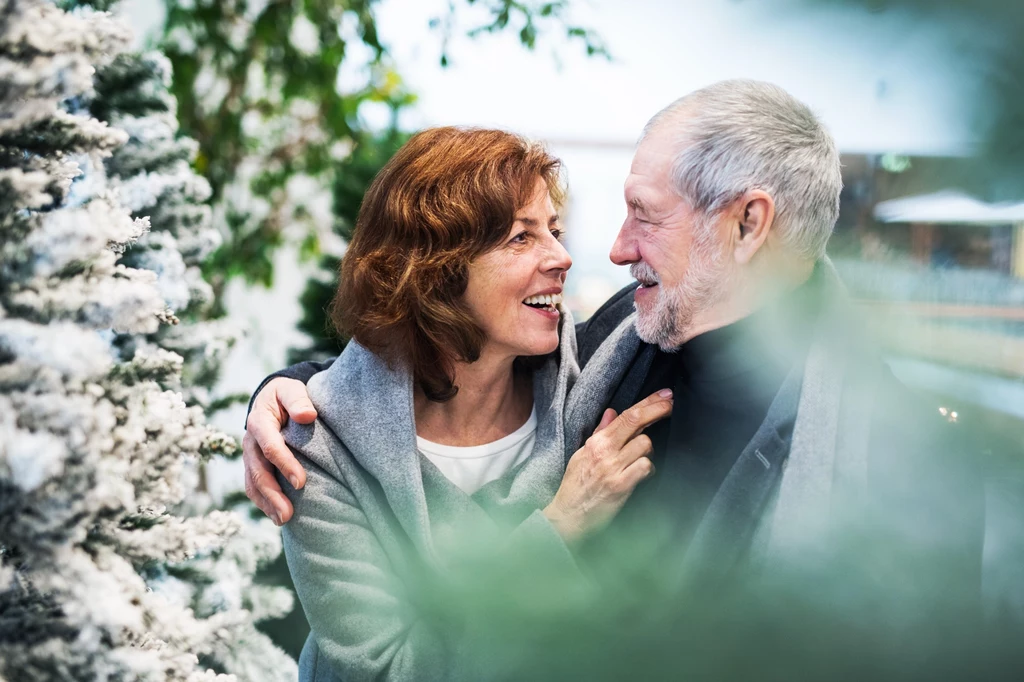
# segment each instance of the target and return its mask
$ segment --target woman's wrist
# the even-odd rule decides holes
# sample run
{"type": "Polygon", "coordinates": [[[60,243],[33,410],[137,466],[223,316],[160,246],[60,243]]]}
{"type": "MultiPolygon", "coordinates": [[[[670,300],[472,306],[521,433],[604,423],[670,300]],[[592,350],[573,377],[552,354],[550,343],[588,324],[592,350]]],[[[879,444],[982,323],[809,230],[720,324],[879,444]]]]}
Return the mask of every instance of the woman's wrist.
{"type": "Polygon", "coordinates": [[[581,524],[575,519],[574,515],[565,514],[555,502],[552,502],[541,511],[545,516],[565,543],[570,546],[574,545],[582,538],[583,532],[581,524]]]}

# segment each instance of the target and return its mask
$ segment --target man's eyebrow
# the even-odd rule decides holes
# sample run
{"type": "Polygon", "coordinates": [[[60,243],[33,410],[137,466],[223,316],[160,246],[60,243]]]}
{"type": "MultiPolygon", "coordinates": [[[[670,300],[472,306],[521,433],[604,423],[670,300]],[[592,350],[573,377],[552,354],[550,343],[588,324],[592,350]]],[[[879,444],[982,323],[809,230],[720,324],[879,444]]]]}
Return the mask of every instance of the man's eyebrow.
{"type": "Polygon", "coordinates": [[[649,211],[647,206],[640,198],[634,197],[627,201],[628,206],[632,208],[636,211],[648,213],[649,211]]]}

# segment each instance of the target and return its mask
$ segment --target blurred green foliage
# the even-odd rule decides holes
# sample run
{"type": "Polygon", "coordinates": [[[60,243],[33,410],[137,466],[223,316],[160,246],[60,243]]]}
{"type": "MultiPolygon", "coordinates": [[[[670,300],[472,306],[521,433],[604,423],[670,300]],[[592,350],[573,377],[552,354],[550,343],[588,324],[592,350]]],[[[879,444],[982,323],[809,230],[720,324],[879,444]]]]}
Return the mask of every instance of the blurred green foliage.
{"type": "Polygon", "coordinates": [[[285,242],[281,231],[294,216],[286,212],[288,180],[299,172],[319,179],[330,173],[333,164],[332,151],[336,143],[350,141],[358,127],[357,109],[365,100],[382,102],[396,110],[414,99],[388,67],[378,38],[371,0],[346,2],[326,0],[252,2],[247,0],[216,2],[169,0],[163,47],[174,67],[172,90],[179,102],[179,119],[185,133],[201,141],[195,168],[211,182],[214,203],[221,202],[227,240],[206,265],[206,274],[219,292],[228,278],[240,275],[251,281],[271,285],[273,252],[285,242]],[[371,50],[373,65],[362,89],[342,95],[335,86],[348,46],[337,30],[346,11],[353,18],[358,39],[371,50]],[[260,158],[260,167],[243,179],[238,200],[224,205],[223,198],[248,156],[260,158]],[[315,28],[317,45],[308,50],[289,38],[295,23],[305,19],[315,28]],[[298,99],[313,103],[306,121],[298,121],[291,108],[298,99]],[[266,210],[256,214],[250,205],[252,198],[267,201],[266,210]],[[309,127],[307,134],[289,135],[305,122],[309,127]]]}
{"type": "MultiPolygon", "coordinates": [[[[416,100],[391,62],[377,29],[378,0],[169,0],[161,47],[174,65],[172,92],[177,97],[183,133],[201,142],[195,168],[212,183],[214,203],[225,232],[225,243],[206,264],[205,273],[219,295],[228,279],[240,275],[250,282],[272,285],[274,252],[290,238],[298,240],[306,256],[318,256],[324,229],[306,203],[294,199],[294,179],[307,177],[324,190],[347,182],[338,175],[363,167],[370,158],[387,159],[379,152],[359,148],[396,139],[399,111],[416,100]],[[360,115],[360,107],[369,101],[391,110],[390,131],[372,133],[360,115]],[[364,82],[339,88],[339,73],[348,60],[355,60],[364,82]],[[347,165],[343,162],[350,153],[361,158],[347,165]]],[[[423,32],[434,31],[440,39],[439,61],[445,66],[449,61],[448,41],[455,30],[458,11],[472,5],[480,23],[462,30],[473,36],[513,30],[524,47],[531,50],[548,31],[582,44],[588,54],[607,56],[607,51],[592,31],[568,22],[569,1],[463,0],[449,3],[446,15],[433,19],[423,32]]]]}
{"type": "MultiPolygon", "coordinates": [[[[408,138],[408,134],[391,129],[379,134],[367,133],[355,147],[352,154],[340,163],[333,187],[333,208],[335,219],[334,231],[347,242],[350,238],[364,194],[379,170],[408,138]]],[[[322,255],[319,264],[320,275],[309,280],[300,298],[302,314],[297,327],[312,340],[306,347],[289,349],[289,364],[307,360],[324,359],[337,355],[343,343],[327,319],[326,310],[337,288],[340,260],[338,255],[322,255]]]]}

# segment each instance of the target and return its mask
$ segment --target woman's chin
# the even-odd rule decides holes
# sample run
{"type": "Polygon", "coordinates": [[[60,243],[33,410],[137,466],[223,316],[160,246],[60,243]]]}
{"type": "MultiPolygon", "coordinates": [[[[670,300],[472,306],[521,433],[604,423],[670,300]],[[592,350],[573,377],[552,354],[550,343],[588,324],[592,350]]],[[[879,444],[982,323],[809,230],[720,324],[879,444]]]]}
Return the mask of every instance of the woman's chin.
{"type": "Polygon", "coordinates": [[[523,356],[542,356],[547,355],[555,351],[559,345],[559,339],[557,333],[553,337],[545,338],[539,338],[532,342],[524,345],[520,354],[523,356]]]}

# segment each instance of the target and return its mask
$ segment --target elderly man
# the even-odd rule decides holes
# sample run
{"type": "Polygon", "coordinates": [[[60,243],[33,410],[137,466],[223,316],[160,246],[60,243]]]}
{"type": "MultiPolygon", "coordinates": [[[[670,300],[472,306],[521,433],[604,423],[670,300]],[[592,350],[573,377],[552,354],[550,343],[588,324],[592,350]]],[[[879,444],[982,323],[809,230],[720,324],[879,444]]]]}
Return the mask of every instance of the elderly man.
{"type": "MultiPolygon", "coordinates": [[[[929,570],[939,561],[944,575],[973,591],[979,589],[983,515],[975,465],[965,455],[956,426],[895,380],[861,332],[824,250],[839,212],[840,162],[835,143],[807,107],[776,86],[754,81],[725,81],[687,95],[658,113],[645,127],[624,187],[628,214],[612,248],[611,260],[629,268],[637,283],[619,292],[577,330],[582,374],[567,404],[567,453],[572,453],[609,407],[619,412],[656,389],[673,388],[675,400],[671,418],[649,428],[657,474],[638,487],[616,520],[613,530],[658,529],[653,557],[678,556],[690,574],[712,566],[715,573],[746,560],[809,564],[843,552],[842,537],[886,537],[885,561],[902,552],[903,565],[929,570]]],[[[244,445],[249,498],[279,523],[287,522],[292,508],[274,479],[273,466],[299,488],[305,477],[280,438],[281,425],[289,418],[305,423],[316,416],[301,384],[324,366],[305,362],[268,379],[253,400],[244,445]]]]}

